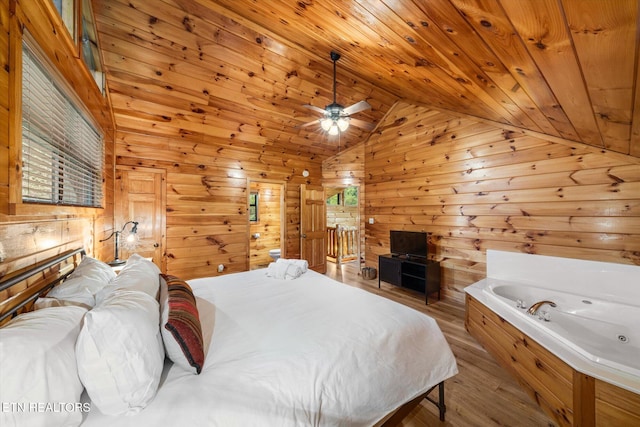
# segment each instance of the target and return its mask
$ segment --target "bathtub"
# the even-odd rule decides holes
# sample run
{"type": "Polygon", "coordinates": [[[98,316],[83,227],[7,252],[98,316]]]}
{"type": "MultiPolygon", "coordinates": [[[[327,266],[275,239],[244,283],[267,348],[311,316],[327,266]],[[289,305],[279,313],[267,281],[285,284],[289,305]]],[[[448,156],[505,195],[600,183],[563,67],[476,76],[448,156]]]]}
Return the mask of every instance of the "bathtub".
{"type": "Polygon", "coordinates": [[[488,254],[488,263],[499,263],[504,268],[495,265],[487,269],[488,277],[466,288],[466,292],[578,371],[634,392],[640,394],[640,294],[640,267],[609,265],[584,261],[597,266],[574,265],[577,260],[570,260],[571,268],[562,268],[563,258],[541,257],[552,263],[552,267],[540,265],[540,256],[508,253],[488,254]],[[527,314],[527,310],[532,304],[545,300],[554,301],[556,307],[546,304],[541,306],[536,315],[527,314]],[[583,273],[589,271],[588,283],[568,277],[574,270],[583,273]],[[624,271],[613,274],[615,281],[610,281],[610,268],[624,271]],[[527,266],[528,259],[522,257],[535,257],[534,267],[527,266]],[[594,285],[600,279],[599,286],[594,285]]]}
{"type": "Polygon", "coordinates": [[[512,310],[545,333],[549,334],[591,361],[640,377],[640,306],[635,306],[541,288],[493,281],[489,281],[482,291],[503,303],[506,309],[512,310]],[[528,314],[527,310],[533,303],[545,300],[553,301],[557,306],[542,305],[535,316],[528,314]],[[637,325],[633,329],[630,325],[637,325]]]}

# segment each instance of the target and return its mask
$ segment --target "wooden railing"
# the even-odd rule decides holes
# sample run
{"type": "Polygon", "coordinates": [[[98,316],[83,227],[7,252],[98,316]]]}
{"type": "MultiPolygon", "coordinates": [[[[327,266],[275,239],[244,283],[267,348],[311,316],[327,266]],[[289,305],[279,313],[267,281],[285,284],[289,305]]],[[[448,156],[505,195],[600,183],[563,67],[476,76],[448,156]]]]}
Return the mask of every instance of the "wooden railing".
{"type": "Polygon", "coordinates": [[[327,227],[327,256],[333,259],[338,263],[359,258],[358,257],[358,231],[356,227],[351,227],[338,226],[334,227],[327,227]]]}

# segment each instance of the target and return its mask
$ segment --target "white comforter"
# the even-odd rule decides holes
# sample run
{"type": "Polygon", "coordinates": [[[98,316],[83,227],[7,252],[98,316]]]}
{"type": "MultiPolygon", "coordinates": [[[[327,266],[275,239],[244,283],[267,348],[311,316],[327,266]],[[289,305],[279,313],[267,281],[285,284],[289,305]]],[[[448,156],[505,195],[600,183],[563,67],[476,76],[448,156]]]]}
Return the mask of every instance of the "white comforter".
{"type": "Polygon", "coordinates": [[[202,375],[194,375],[168,363],[157,395],[150,405],[137,415],[117,418],[104,416],[95,408],[84,421],[84,426],[301,426],[371,426],[407,401],[457,373],[455,359],[436,322],[426,315],[365,291],[342,284],[309,270],[296,280],[279,280],[267,277],[264,269],[189,281],[197,297],[206,343],[210,342],[202,375]]]}

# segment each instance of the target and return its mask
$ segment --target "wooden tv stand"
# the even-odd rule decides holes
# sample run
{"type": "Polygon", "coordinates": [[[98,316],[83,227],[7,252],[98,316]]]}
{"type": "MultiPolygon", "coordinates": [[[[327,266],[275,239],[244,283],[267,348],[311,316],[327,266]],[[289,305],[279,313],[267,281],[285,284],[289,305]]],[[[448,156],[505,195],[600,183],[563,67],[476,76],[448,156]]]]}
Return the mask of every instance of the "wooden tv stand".
{"type": "Polygon", "coordinates": [[[378,284],[380,289],[380,282],[383,281],[393,285],[413,290],[425,294],[425,303],[428,304],[428,295],[438,292],[438,301],[440,298],[440,288],[441,282],[440,267],[440,263],[436,261],[432,261],[425,258],[398,256],[388,254],[383,255],[379,255],[379,265],[378,284]]]}

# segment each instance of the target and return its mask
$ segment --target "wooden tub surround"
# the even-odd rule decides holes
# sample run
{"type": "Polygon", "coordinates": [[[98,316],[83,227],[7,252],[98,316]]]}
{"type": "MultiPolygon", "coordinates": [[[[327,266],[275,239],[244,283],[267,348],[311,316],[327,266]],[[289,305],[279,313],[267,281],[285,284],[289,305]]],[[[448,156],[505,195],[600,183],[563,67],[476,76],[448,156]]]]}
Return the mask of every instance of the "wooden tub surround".
{"type": "MultiPolygon", "coordinates": [[[[520,280],[528,284],[550,275],[563,276],[559,271],[578,272],[574,269],[566,269],[562,258],[537,256],[494,251],[488,251],[487,278],[467,288],[465,318],[465,329],[497,360],[499,364],[514,376],[533,400],[561,426],[640,426],[640,379],[632,368],[627,372],[604,365],[601,358],[599,363],[590,360],[552,336],[546,336],[542,330],[525,316],[534,317],[527,314],[523,316],[500,300],[494,301],[487,290],[493,282],[516,282],[513,273],[521,269],[520,280]],[[550,261],[546,268],[542,267],[546,261],[550,261]],[[525,265],[532,260],[530,269],[525,265]]],[[[573,282],[580,286],[580,295],[596,299],[591,293],[593,284],[598,282],[607,284],[607,294],[614,294],[636,279],[637,272],[632,271],[629,283],[616,274],[616,283],[595,276],[592,283],[579,276],[573,282]]],[[[560,276],[555,281],[548,277],[542,282],[548,293],[561,282],[572,282],[560,276]]],[[[598,263],[604,274],[612,274],[603,263],[598,263]]],[[[587,270],[583,275],[599,276],[587,270]]],[[[526,301],[526,307],[532,305],[537,301],[526,301]]],[[[584,261],[567,260],[568,264],[584,261]]]]}

